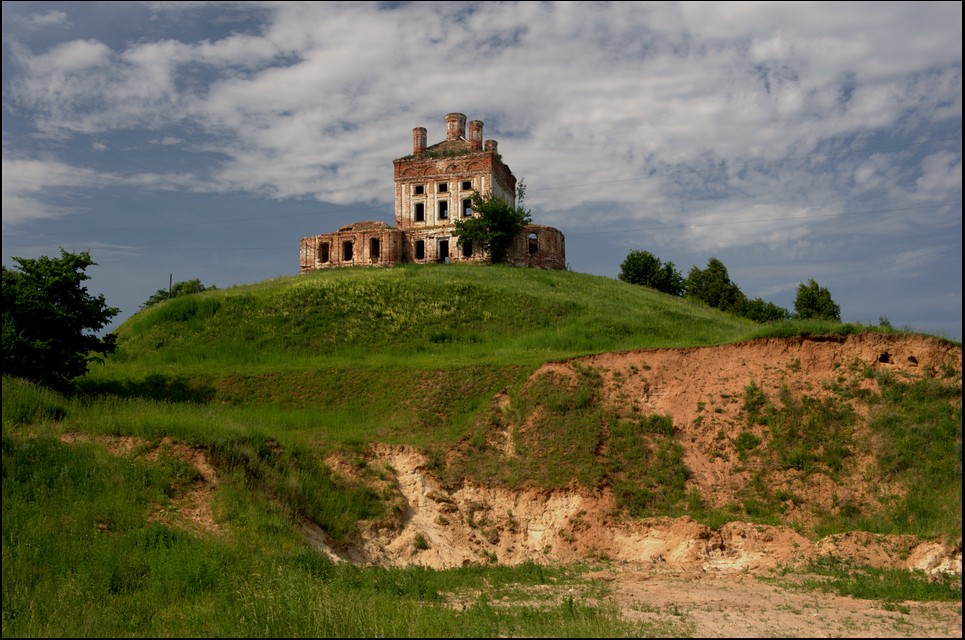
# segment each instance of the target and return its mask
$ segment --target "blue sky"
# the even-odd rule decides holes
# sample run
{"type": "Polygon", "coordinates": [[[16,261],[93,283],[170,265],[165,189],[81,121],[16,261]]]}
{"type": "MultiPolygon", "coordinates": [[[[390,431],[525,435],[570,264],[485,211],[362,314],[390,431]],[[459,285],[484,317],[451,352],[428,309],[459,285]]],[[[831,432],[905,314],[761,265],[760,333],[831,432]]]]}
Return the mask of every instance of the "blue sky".
{"type": "Polygon", "coordinates": [[[115,327],[172,278],[225,288],[298,273],[299,239],[361,220],[393,221],[393,160],[412,152],[412,128],[426,126],[429,145],[446,139],[445,114],[458,111],[484,123],[484,138],[497,140],[503,160],[527,186],[525,201],[536,222],[563,230],[571,270],[614,278],[629,251],[647,250],[684,273],[717,257],[743,292],[792,310],[796,287],[812,278],[829,289],[845,321],[890,324],[962,340],[962,2],[509,3],[171,2],[3,2],[3,265],[18,257],[59,256],[59,249],[91,252],[88,289],[122,310],[115,327]]]}

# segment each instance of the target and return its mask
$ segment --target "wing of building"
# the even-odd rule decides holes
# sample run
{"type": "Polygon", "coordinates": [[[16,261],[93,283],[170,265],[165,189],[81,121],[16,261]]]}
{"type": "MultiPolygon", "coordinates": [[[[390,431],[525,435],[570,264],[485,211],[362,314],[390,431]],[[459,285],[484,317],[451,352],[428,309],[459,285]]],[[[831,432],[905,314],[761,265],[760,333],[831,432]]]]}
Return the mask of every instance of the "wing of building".
{"type": "MultiPolygon", "coordinates": [[[[447,140],[427,146],[427,131],[423,126],[413,129],[413,153],[394,160],[395,206],[395,227],[381,221],[363,221],[344,226],[334,232],[304,237],[300,246],[300,272],[329,268],[353,266],[390,266],[402,263],[453,262],[489,262],[489,255],[475,248],[468,242],[458,248],[454,232],[456,220],[476,215],[470,206],[473,192],[496,197],[516,207],[516,178],[498,154],[496,140],[483,140],[483,122],[476,120],[467,123],[465,114],[451,113],[446,116],[447,140]]],[[[558,229],[531,224],[523,227],[507,253],[506,262],[513,265],[562,270],[566,268],[564,236],[558,229]]]]}

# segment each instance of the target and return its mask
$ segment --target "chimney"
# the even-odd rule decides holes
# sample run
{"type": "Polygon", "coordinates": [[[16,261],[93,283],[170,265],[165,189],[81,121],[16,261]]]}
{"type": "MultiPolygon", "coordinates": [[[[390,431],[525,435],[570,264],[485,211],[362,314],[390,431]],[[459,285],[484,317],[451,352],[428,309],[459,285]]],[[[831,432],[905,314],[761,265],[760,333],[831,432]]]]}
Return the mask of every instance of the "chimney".
{"type": "Polygon", "coordinates": [[[478,120],[473,120],[468,123],[469,139],[468,137],[470,150],[482,150],[483,136],[483,122],[478,120]]]}
{"type": "Polygon", "coordinates": [[[459,113],[451,113],[446,116],[447,132],[447,141],[452,141],[466,138],[465,137],[466,115],[459,113]]]}
{"type": "Polygon", "coordinates": [[[427,150],[427,130],[423,127],[418,127],[413,129],[413,154],[419,154],[427,150]]]}

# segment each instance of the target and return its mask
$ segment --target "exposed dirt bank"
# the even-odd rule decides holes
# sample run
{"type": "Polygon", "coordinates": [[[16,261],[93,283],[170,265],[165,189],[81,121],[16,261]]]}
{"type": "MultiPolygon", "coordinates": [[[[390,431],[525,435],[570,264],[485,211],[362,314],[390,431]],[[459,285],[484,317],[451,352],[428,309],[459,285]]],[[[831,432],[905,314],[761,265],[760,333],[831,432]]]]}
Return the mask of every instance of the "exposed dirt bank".
{"type": "MultiPolygon", "coordinates": [[[[849,504],[858,508],[870,504],[888,490],[870,474],[854,473],[834,480],[822,474],[803,476],[792,470],[769,477],[804,499],[788,504],[785,527],[733,522],[714,530],[689,518],[631,520],[621,517],[609,491],[514,491],[465,483],[450,490],[429,472],[426,459],[412,447],[376,445],[369,450],[367,464],[382,469],[401,502],[393,518],[364,524],[360,537],[350,545],[335,549],[316,526],[305,525],[305,536],[334,560],[388,566],[420,565],[442,569],[470,563],[599,562],[605,568],[592,577],[610,583],[613,596],[627,617],[665,622],[678,633],[710,637],[845,636],[962,637],[961,603],[912,603],[886,608],[879,603],[807,591],[794,592],[764,579],[781,571],[799,569],[816,557],[829,555],[876,567],[961,575],[961,540],[930,540],[856,532],[817,539],[807,535],[813,513],[849,504]]],[[[727,504],[749,480],[748,471],[737,455],[722,455],[721,442],[738,422],[744,389],[753,382],[771,397],[786,389],[792,393],[819,396],[845,384],[873,387],[876,370],[910,378],[932,375],[956,376],[961,384],[962,349],[941,340],[896,334],[865,334],[850,337],[773,339],[707,348],[646,350],[606,354],[547,365],[533,374],[534,379],[548,372],[576,377],[578,369],[592,367],[601,373],[606,402],[633,405],[644,412],[670,416],[683,447],[691,484],[716,505],[727,504]]],[[[218,530],[205,496],[217,485],[217,472],[195,451],[182,451],[175,442],[161,444],[198,467],[204,479],[182,495],[181,522],[198,530],[218,530]]],[[[354,466],[333,457],[328,462],[336,471],[352,476],[354,466]]],[[[505,455],[514,455],[512,430],[504,434],[505,455]]],[[[105,443],[121,452],[131,444],[119,440],[105,443]]]]}
{"type": "MultiPolygon", "coordinates": [[[[834,554],[879,567],[961,572],[961,553],[954,543],[854,533],[813,541],[803,535],[816,508],[831,511],[844,502],[862,505],[884,490],[872,474],[853,473],[834,480],[819,474],[805,477],[794,470],[779,474],[779,481],[806,495],[798,504],[790,503],[784,517],[794,528],[731,523],[716,532],[687,518],[626,521],[618,515],[613,495],[606,491],[517,491],[466,484],[449,491],[427,471],[426,459],[411,447],[372,446],[368,463],[386,470],[403,500],[396,519],[368,524],[358,542],[336,554],[353,562],[389,565],[420,564],[440,568],[487,560],[510,564],[528,561],[570,561],[593,559],[633,562],[668,570],[717,573],[753,571],[803,563],[818,554],[834,554]]],[[[784,387],[795,394],[831,394],[829,382],[874,386],[869,370],[884,370],[903,377],[961,373],[961,349],[940,340],[895,334],[864,334],[856,336],[814,339],[772,339],[708,348],[645,350],[606,354],[546,365],[531,376],[535,380],[548,371],[574,378],[578,368],[592,367],[601,372],[606,402],[641,406],[644,412],[671,415],[690,475],[690,483],[715,504],[726,504],[749,480],[748,466],[735,455],[722,455],[721,433],[735,430],[745,386],[752,382],[773,397],[784,387]]],[[[329,463],[344,474],[352,474],[351,466],[334,459],[329,463]]],[[[512,433],[506,433],[506,455],[512,455],[512,433]]]]}

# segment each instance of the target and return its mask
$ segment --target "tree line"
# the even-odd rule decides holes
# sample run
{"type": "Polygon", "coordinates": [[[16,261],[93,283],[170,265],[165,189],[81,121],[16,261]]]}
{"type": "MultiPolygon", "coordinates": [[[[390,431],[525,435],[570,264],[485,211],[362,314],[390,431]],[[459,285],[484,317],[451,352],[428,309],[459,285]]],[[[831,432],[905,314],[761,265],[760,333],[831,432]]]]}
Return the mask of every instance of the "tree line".
{"type": "Polygon", "coordinates": [[[821,286],[812,278],[798,285],[793,312],[761,298],[748,298],[730,278],[726,266],[718,258],[710,258],[705,269],[693,266],[685,278],[672,262],[663,262],[649,251],[635,250],[629,253],[621,264],[619,279],[629,283],[648,287],[670,295],[686,298],[761,323],[773,322],[791,319],[820,319],[840,322],[840,306],[834,302],[828,289],[821,286]]]}

